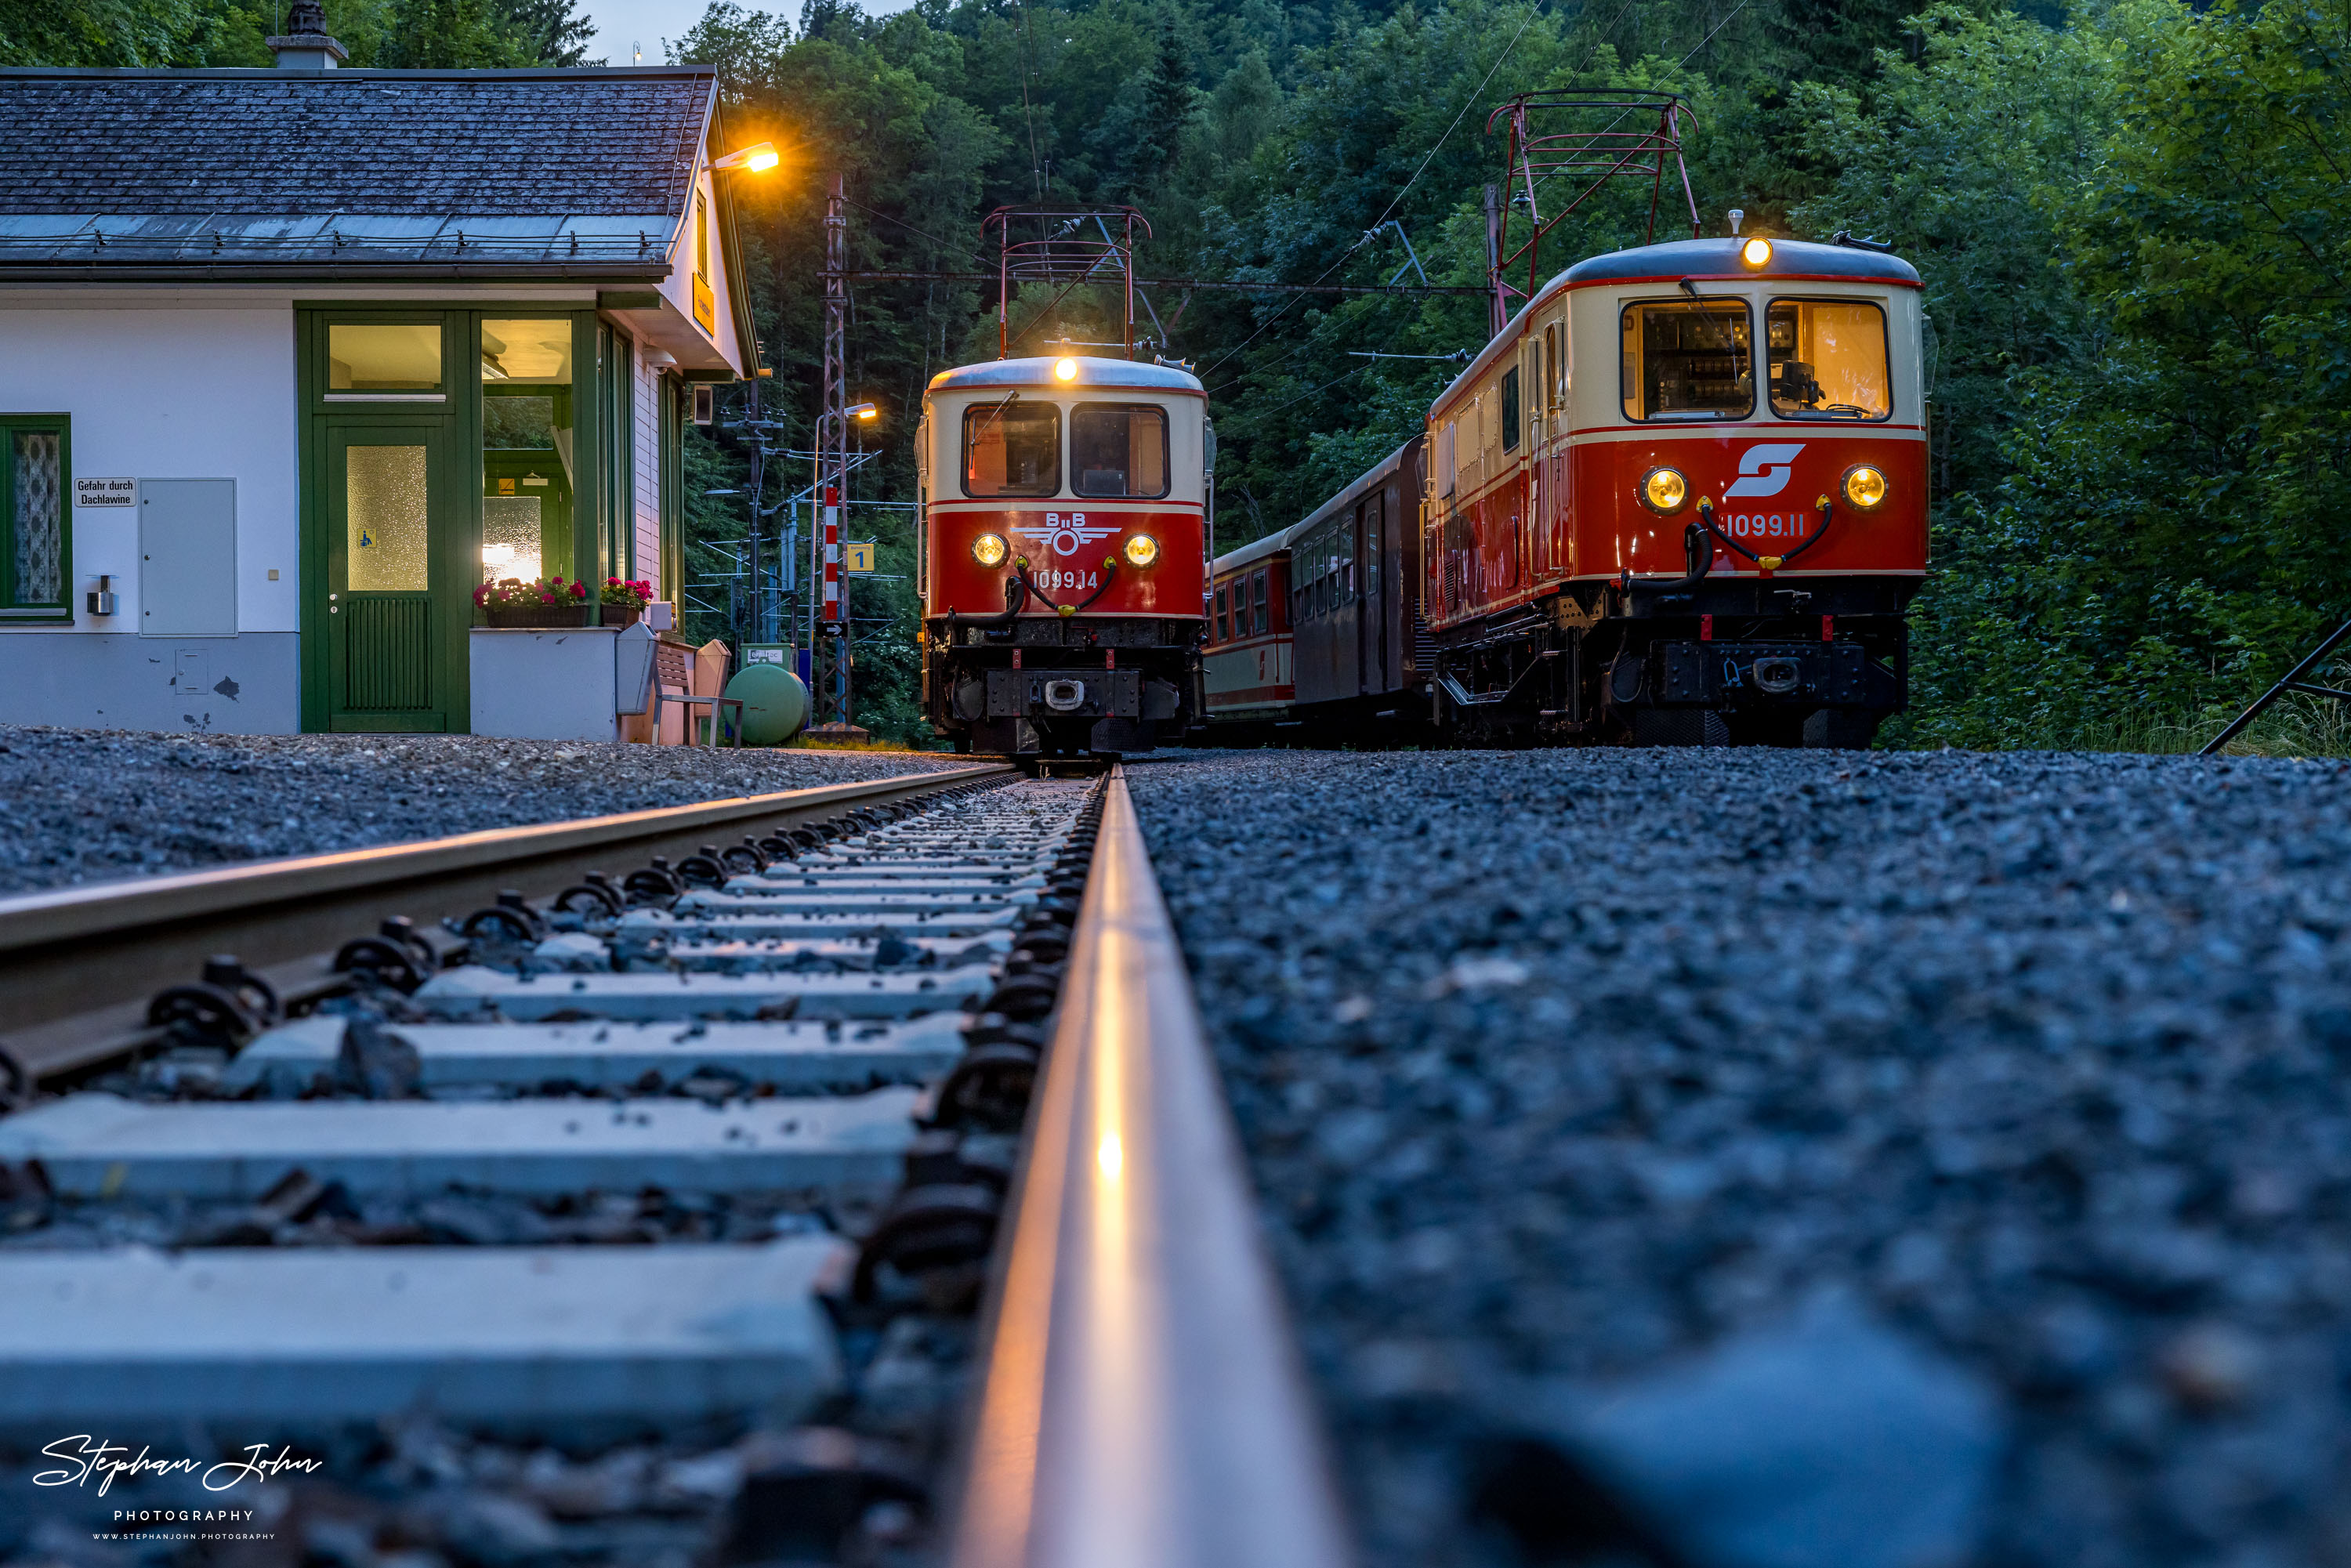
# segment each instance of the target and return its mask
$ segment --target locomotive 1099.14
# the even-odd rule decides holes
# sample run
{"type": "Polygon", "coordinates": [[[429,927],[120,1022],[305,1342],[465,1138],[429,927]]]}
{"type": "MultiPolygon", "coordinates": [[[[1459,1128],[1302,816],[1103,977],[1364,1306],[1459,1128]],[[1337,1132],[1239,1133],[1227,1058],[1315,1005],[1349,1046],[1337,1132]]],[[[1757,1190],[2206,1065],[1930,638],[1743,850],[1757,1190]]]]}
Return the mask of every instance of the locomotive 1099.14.
{"type": "Polygon", "coordinates": [[[1208,475],[1213,451],[1202,384],[1187,371],[1165,365],[1080,356],[1008,359],[946,371],[929,382],[918,441],[922,497],[917,568],[922,605],[925,702],[935,728],[960,751],[1032,757],[1117,756],[1179,739],[1201,710],[1197,652],[1204,623],[1208,475]]]}

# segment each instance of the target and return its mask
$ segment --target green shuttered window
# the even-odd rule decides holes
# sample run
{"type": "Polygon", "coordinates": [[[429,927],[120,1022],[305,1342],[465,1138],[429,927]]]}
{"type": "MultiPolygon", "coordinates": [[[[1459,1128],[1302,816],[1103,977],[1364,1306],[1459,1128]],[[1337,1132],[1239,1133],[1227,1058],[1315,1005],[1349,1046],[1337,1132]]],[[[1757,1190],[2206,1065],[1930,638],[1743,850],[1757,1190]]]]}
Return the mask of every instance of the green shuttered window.
{"type": "Polygon", "coordinates": [[[69,617],[71,474],[68,422],[64,416],[0,415],[0,608],[15,620],[69,617]]]}

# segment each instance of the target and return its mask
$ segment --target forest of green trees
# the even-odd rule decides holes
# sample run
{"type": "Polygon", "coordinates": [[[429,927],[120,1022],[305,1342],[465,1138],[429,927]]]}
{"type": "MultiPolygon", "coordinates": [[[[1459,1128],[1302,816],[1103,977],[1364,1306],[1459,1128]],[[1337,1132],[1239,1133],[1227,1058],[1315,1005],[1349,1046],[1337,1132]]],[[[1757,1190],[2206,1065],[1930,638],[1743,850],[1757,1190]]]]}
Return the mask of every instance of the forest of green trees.
{"type": "MultiPolygon", "coordinates": [[[[1690,174],[1710,233],[1740,206],[1751,232],[1819,238],[1843,228],[1890,241],[1921,270],[1935,329],[1936,573],[1917,606],[1913,714],[1886,730],[1887,744],[2167,746],[2208,730],[2351,608],[2351,570],[2332,500],[2351,440],[2351,144],[2344,140],[2351,0],[1938,6],[1914,13],[1907,0],[1461,0],[1369,9],[1347,0],[933,0],[877,18],[841,0],[808,0],[796,18],[717,3],[664,53],[721,70],[733,139],[774,138],[786,155],[777,173],[743,184],[742,224],[774,381],[762,396],[802,446],[815,404],[823,185],[834,170],[847,180],[853,265],[876,270],[977,271],[987,265],[979,221],[991,207],[1045,197],[1139,205],[1155,229],[1138,263],[1144,276],[1383,283],[1406,261],[1397,222],[1434,282],[1483,280],[1482,186],[1499,172],[1486,110],[1509,94],[1552,86],[1667,86],[1691,95],[1690,174]]],[[[1149,300],[1171,354],[1193,361],[1212,392],[1220,547],[1284,526],[1410,433],[1458,354],[1484,341],[1485,303],[1472,297],[1160,294],[1149,300]]],[[[852,394],[882,404],[873,498],[912,495],[910,437],[924,381],[942,366],[995,354],[995,319],[977,285],[862,285],[850,331],[852,394]]],[[[0,63],[250,63],[270,18],[250,0],[0,0],[0,63]]],[[[329,0],[329,21],[362,64],[487,64],[576,58],[582,30],[569,0],[329,0]]],[[[860,658],[861,716],[885,733],[914,734],[912,607],[902,584],[867,584],[863,607],[897,617],[860,658]]],[[[1640,240],[1637,208],[1601,205],[1554,252],[1558,264],[1640,240]]],[[[725,425],[693,455],[696,488],[723,488],[743,462],[740,432],[725,425]]],[[[1082,299],[1037,321],[1031,336],[1101,337],[1107,323],[1082,299]]],[[[740,501],[696,502],[705,538],[740,536],[740,501]]],[[[904,514],[878,524],[885,573],[904,566],[904,514]]]]}

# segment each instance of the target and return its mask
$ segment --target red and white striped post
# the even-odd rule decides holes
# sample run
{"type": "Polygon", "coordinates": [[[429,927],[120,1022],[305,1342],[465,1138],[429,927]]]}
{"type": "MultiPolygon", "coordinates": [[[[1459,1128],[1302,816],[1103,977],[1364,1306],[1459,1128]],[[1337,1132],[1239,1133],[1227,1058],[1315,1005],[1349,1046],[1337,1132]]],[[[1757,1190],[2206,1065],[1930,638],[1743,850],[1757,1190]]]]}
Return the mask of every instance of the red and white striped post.
{"type": "Polygon", "coordinates": [[[829,627],[837,628],[841,619],[840,530],[841,492],[837,486],[826,486],[823,495],[822,549],[823,580],[821,591],[823,617],[829,627]]]}

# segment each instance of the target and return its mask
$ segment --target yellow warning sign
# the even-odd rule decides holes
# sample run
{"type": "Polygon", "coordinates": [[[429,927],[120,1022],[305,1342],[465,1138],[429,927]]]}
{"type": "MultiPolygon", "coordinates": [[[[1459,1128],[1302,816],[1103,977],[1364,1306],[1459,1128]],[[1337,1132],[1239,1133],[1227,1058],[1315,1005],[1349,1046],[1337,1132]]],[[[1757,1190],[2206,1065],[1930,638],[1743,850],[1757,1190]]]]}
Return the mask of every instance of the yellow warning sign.
{"type": "Polygon", "coordinates": [[[874,541],[843,541],[844,570],[851,574],[865,574],[874,572],[874,541]]]}

